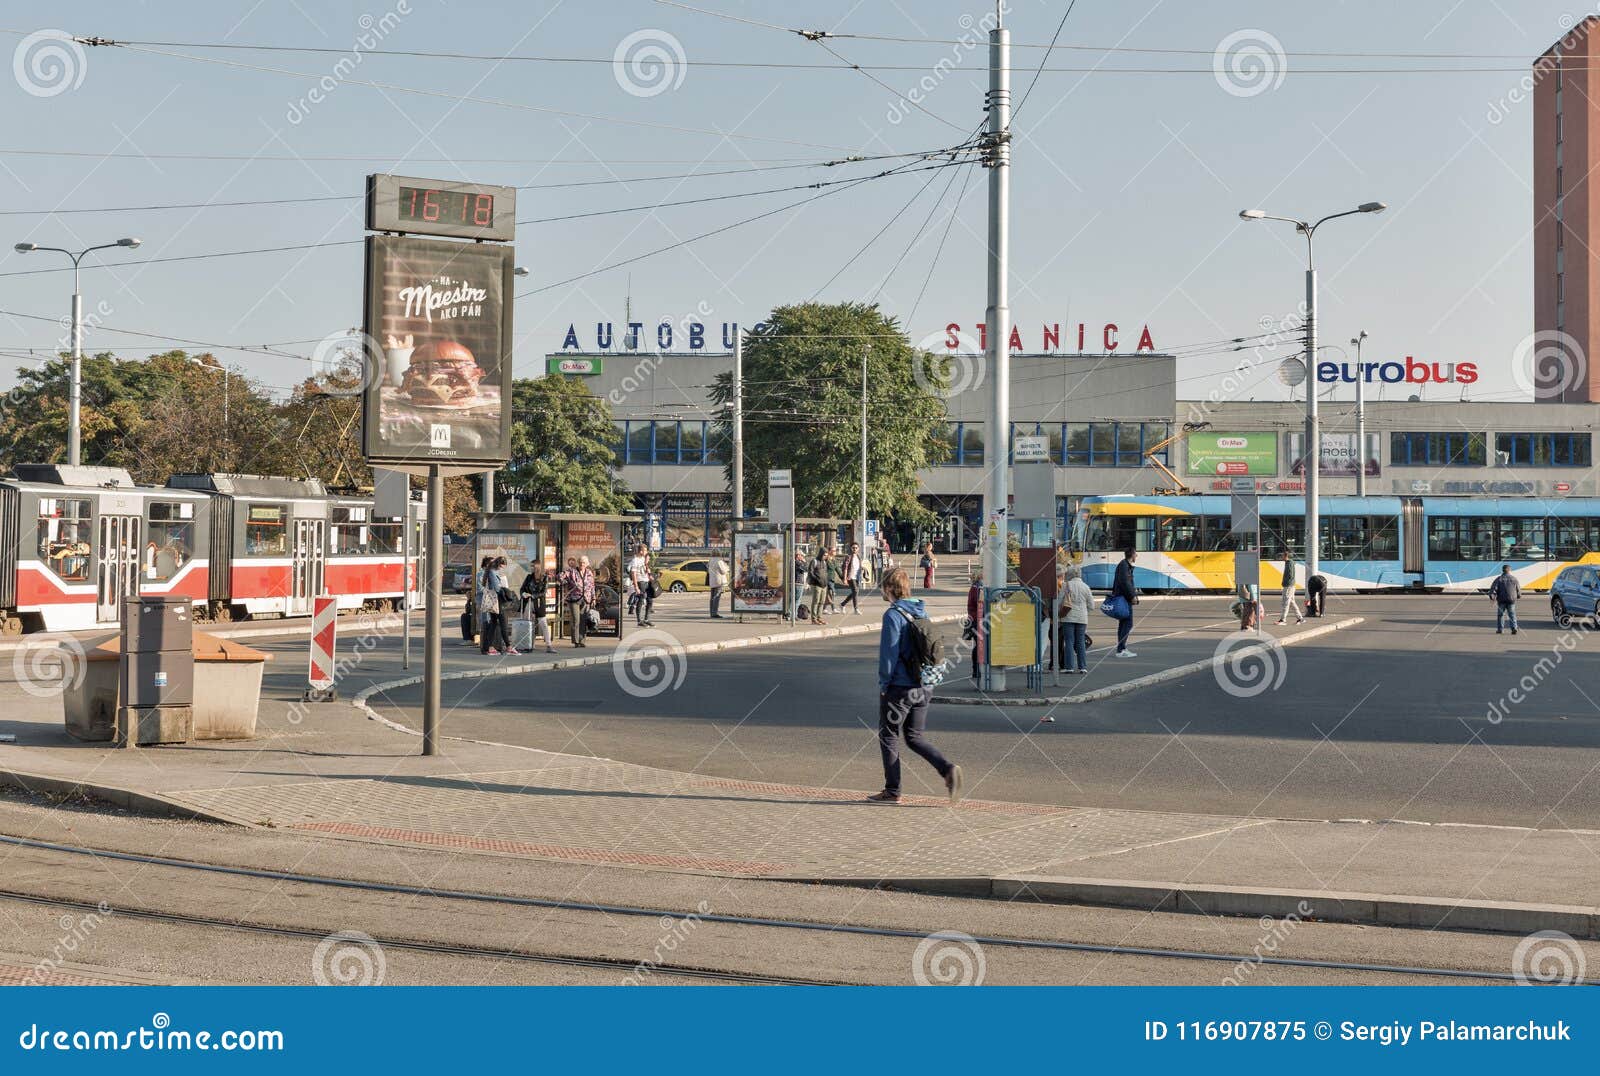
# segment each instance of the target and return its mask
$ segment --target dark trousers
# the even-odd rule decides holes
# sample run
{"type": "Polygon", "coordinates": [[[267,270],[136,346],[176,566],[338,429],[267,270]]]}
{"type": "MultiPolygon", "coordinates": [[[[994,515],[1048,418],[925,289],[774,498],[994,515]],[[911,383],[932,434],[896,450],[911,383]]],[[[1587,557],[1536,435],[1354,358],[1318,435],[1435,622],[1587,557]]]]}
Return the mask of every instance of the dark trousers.
{"type": "Polygon", "coordinates": [[[853,607],[855,612],[859,614],[859,583],[855,580],[850,580],[847,585],[848,587],[848,593],[840,607],[841,613],[845,607],[853,607]]]}
{"type": "Polygon", "coordinates": [[[493,647],[503,651],[511,649],[504,617],[500,612],[483,614],[480,644],[480,651],[485,654],[493,647]]]}
{"type": "Polygon", "coordinates": [[[1320,617],[1325,613],[1326,592],[1326,582],[1319,579],[1312,579],[1307,586],[1307,615],[1313,617],[1320,617]]]}
{"type": "Polygon", "coordinates": [[[723,589],[722,587],[710,587],[709,610],[711,616],[720,616],[720,607],[723,589]]]}
{"type": "Polygon", "coordinates": [[[927,688],[892,686],[880,694],[880,718],[879,741],[885,778],[885,790],[898,795],[901,787],[899,740],[903,736],[907,747],[932,765],[942,778],[950,773],[953,765],[926,740],[925,730],[930,692],[927,688]]]}
{"type": "Polygon", "coordinates": [[[1132,615],[1117,621],[1117,641],[1116,650],[1120,652],[1126,649],[1128,640],[1133,627],[1133,618],[1132,615]]]}
{"type": "Polygon", "coordinates": [[[649,596],[647,591],[640,595],[640,600],[636,608],[636,620],[639,625],[643,625],[646,621],[650,620],[654,601],[649,596]]]}

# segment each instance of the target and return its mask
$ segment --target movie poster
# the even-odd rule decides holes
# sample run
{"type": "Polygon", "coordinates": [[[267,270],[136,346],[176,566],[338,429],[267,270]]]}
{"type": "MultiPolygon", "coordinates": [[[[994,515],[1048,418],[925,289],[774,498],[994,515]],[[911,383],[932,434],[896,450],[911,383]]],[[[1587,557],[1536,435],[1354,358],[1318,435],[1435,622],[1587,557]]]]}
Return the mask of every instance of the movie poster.
{"type": "Polygon", "coordinates": [[[510,418],[512,247],[392,236],[370,236],[367,241],[366,330],[369,368],[364,401],[364,447],[367,460],[399,463],[502,464],[509,456],[510,418]]]}
{"type": "Polygon", "coordinates": [[[736,531],[733,537],[732,593],[731,610],[736,613],[783,613],[787,565],[782,534],[776,531],[766,532],[736,531]]]}

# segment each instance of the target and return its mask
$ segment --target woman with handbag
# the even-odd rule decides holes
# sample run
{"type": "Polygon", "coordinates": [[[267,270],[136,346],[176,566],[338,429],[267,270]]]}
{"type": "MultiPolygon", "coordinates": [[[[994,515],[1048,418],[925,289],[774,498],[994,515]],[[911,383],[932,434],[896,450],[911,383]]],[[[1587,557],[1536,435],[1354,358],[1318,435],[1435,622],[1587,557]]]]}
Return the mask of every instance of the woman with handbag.
{"type": "Polygon", "coordinates": [[[1062,630],[1062,638],[1058,646],[1057,667],[1065,672],[1086,675],[1088,640],[1087,632],[1089,608],[1093,602],[1092,590],[1083,582],[1076,566],[1069,565],[1064,570],[1063,585],[1060,589],[1061,597],[1060,621],[1062,630]]]}
{"type": "Polygon", "coordinates": [[[534,638],[543,641],[545,652],[555,653],[548,618],[548,576],[542,564],[535,561],[521,584],[520,593],[523,600],[523,613],[533,622],[534,638]]]}
{"type": "Polygon", "coordinates": [[[516,654],[507,637],[502,608],[504,604],[504,597],[511,593],[504,585],[501,569],[506,562],[487,557],[480,578],[478,605],[482,619],[480,650],[485,656],[498,656],[502,653],[516,654]]]}

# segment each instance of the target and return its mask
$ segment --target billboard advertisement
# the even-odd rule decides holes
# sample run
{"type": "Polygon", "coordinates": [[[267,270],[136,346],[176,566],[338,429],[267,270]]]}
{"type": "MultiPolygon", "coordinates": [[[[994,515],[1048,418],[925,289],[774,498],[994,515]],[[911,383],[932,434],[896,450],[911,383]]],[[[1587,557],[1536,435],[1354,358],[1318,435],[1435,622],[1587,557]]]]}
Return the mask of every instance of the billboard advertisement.
{"type": "MultiPolygon", "coordinates": [[[[1318,473],[1322,477],[1355,477],[1357,473],[1357,442],[1355,433],[1322,433],[1318,473]]],[[[1302,475],[1305,469],[1303,456],[1304,434],[1290,432],[1287,436],[1288,457],[1292,460],[1291,474],[1302,475]]],[[[1365,472],[1368,477],[1380,475],[1379,436],[1375,433],[1367,433],[1366,440],[1365,472]]]]}
{"type": "Polygon", "coordinates": [[[1260,476],[1275,477],[1278,473],[1277,435],[1272,432],[1223,433],[1197,432],[1187,438],[1187,473],[1192,476],[1260,476]]]}
{"type": "Polygon", "coordinates": [[[509,457],[510,433],[513,249],[506,246],[372,235],[367,240],[365,332],[369,354],[363,413],[364,453],[369,462],[500,466],[509,457]]]}
{"type": "Polygon", "coordinates": [[[784,550],[784,535],[777,530],[751,531],[735,530],[732,547],[733,554],[731,608],[734,613],[770,613],[782,615],[785,611],[785,590],[789,565],[784,550]]]}

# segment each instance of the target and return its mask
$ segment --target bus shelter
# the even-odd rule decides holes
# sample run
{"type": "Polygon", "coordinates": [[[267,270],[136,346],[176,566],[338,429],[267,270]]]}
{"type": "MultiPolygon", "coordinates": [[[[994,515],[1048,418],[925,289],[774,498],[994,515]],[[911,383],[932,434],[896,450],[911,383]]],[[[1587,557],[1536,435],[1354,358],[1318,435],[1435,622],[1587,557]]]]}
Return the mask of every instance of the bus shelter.
{"type": "Polygon", "coordinates": [[[625,528],[638,519],[625,515],[541,512],[501,512],[481,515],[475,539],[474,566],[481,564],[484,556],[505,556],[508,562],[506,585],[518,593],[534,562],[543,564],[548,579],[547,604],[554,619],[556,637],[572,637],[571,609],[557,582],[568,561],[587,557],[595,575],[596,595],[594,607],[601,621],[586,634],[623,637],[622,582],[626,559],[625,528]]]}

